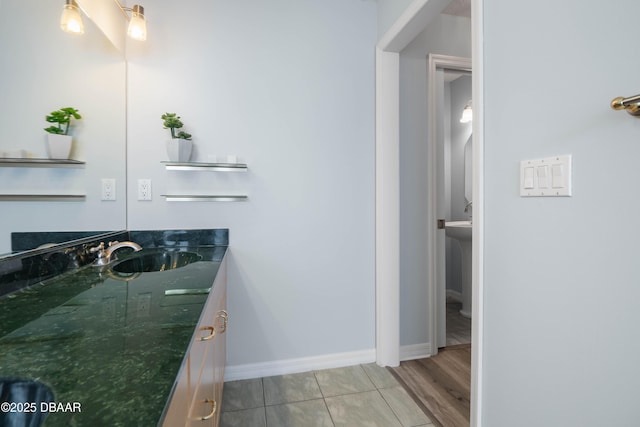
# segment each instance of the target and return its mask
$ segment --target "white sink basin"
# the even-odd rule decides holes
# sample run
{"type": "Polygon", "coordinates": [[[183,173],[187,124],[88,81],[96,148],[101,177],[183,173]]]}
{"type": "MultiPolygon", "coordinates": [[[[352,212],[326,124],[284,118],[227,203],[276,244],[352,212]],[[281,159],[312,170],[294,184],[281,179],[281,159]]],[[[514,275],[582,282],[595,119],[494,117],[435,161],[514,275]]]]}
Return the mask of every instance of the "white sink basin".
{"type": "Polygon", "coordinates": [[[445,222],[445,234],[450,237],[460,240],[471,241],[472,235],[472,221],[451,221],[449,222],[445,222]]]}
{"type": "Polygon", "coordinates": [[[472,270],[472,221],[451,221],[445,223],[445,234],[449,237],[457,240],[460,244],[462,257],[462,308],[459,312],[466,317],[471,318],[472,294],[472,286],[471,282],[472,270]]]}

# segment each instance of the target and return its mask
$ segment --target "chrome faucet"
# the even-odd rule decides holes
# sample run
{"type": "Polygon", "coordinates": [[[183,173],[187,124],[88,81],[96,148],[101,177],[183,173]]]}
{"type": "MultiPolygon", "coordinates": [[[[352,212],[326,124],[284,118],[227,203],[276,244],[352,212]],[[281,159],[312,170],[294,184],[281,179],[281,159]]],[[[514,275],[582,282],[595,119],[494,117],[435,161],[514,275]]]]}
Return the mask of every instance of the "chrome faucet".
{"type": "Polygon", "coordinates": [[[468,213],[470,208],[472,207],[472,201],[470,201],[465,205],[464,212],[467,213],[468,213]]]}
{"type": "Polygon", "coordinates": [[[131,248],[135,251],[139,251],[143,248],[134,242],[128,241],[122,242],[114,241],[109,243],[108,247],[105,248],[104,242],[102,242],[97,246],[90,249],[90,253],[98,252],[98,258],[94,261],[93,265],[100,266],[108,265],[111,261],[111,257],[114,252],[120,248],[127,247],[131,248]]]}

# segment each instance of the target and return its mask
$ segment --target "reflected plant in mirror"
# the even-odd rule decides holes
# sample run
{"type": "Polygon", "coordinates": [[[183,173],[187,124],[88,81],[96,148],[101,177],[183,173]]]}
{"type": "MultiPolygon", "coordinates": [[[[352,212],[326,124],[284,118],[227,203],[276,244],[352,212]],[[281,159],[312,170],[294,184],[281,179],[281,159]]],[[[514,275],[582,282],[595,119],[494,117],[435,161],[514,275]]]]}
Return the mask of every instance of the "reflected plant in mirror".
{"type": "Polygon", "coordinates": [[[66,107],[52,112],[48,115],[45,118],[48,123],[54,123],[56,124],[43,129],[47,132],[51,134],[68,135],[72,118],[78,120],[82,118],[78,110],[72,107],[66,107]]]}
{"type": "Polygon", "coordinates": [[[78,120],[82,118],[77,109],[70,107],[66,107],[54,111],[45,117],[47,122],[56,124],[43,129],[48,133],[47,144],[47,152],[50,159],[69,159],[72,145],[72,138],[69,131],[72,118],[78,120]]]}

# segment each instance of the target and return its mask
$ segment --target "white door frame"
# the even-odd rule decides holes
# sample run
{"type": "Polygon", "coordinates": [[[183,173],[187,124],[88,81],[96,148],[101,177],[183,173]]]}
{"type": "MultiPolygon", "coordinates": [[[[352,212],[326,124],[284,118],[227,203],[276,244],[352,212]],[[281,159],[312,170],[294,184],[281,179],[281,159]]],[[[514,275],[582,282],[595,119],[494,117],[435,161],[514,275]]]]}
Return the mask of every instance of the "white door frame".
{"type": "MultiPolygon", "coordinates": [[[[400,228],[399,205],[399,123],[400,97],[399,93],[400,63],[399,53],[437,16],[446,4],[448,0],[414,0],[390,29],[380,40],[376,48],[376,301],[376,359],[378,364],[384,366],[399,366],[399,232],[400,228]]],[[[483,0],[472,0],[472,77],[474,113],[473,128],[474,141],[473,152],[474,187],[473,192],[474,210],[472,288],[473,301],[472,306],[471,427],[482,427],[482,394],[483,382],[482,369],[483,343],[483,230],[484,226],[483,167],[484,142],[483,125],[483,27],[482,12],[483,0]]]]}

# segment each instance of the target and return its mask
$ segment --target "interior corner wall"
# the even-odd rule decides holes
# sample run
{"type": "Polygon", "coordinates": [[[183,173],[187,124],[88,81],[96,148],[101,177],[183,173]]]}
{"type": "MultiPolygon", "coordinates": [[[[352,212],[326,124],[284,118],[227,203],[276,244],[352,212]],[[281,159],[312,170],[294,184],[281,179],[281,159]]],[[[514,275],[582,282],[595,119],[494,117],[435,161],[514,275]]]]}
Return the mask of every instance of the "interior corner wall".
{"type": "Polygon", "coordinates": [[[638,424],[637,395],[640,382],[638,326],[640,322],[640,292],[638,268],[638,228],[622,218],[634,217],[640,209],[637,186],[637,160],[640,156],[640,121],[622,111],[613,111],[608,104],[617,96],[632,96],[638,94],[640,60],[635,43],[640,4],[637,0],[585,3],[579,0],[541,1],[484,0],[484,214],[484,283],[482,425],[494,427],[521,426],[634,426],[638,424]],[[572,197],[548,198],[519,197],[519,161],[563,154],[572,154],[572,197]]]}
{"type": "Polygon", "coordinates": [[[427,57],[430,53],[464,57],[471,57],[471,26],[470,19],[446,15],[442,15],[434,21],[409,45],[400,54],[400,168],[401,172],[400,205],[400,339],[401,346],[427,344],[427,332],[429,325],[428,300],[426,260],[429,255],[427,251],[427,226],[426,222],[428,207],[426,196],[427,176],[427,148],[426,144],[428,135],[427,122],[427,57]]]}
{"type": "Polygon", "coordinates": [[[376,41],[376,2],[355,0],[304,1],[292,0],[238,0],[234,1],[190,0],[190,8],[171,0],[156,0],[146,10],[150,30],[146,44],[128,43],[128,125],[129,229],[224,227],[230,228],[228,363],[234,369],[289,360],[366,351],[372,354],[375,347],[375,299],[374,260],[375,226],[374,49],[376,41]],[[206,162],[232,154],[249,167],[245,173],[167,171],[160,162],[167,159],[164,142],[170,137],[160,118],[167,111],[181,115],[186,131],[192,134],[195,150],[191,160],[206,162]],[[249,195],[247,202],[227,203],[204,202],[194,203],[166,202],[161,195],[168,193],[237,193],[249,195]],[[137,201],[136,181],[143,178],[152,179],[153,201],[137,201]]]}

